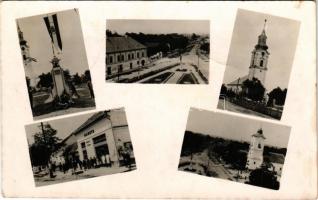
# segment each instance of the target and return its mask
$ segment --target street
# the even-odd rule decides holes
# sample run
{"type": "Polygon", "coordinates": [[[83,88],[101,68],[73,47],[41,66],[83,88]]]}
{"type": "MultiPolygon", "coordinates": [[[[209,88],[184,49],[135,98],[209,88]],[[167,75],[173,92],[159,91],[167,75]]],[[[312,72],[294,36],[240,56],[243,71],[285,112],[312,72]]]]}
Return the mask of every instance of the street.
{"type": "Polygon", "coordinates": [[[266,118],[271,119],[276,119],[266,115],[265,115],[261,113],[256,112],[252,110],[247,109],[234,104],[226,100],[224,101],[223,99],[219,99],[217,108],[220,109],[224,110],[224,106],[226,110],[234,112],[248,114],[252,115],[266,118]],[[225,102],[225,107],[224,105],[225,102]]]}

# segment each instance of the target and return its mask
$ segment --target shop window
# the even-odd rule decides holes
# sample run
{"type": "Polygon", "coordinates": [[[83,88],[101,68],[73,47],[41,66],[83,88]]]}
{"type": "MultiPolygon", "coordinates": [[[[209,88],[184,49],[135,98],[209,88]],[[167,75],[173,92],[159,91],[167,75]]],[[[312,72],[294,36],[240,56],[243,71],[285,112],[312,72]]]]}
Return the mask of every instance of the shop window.
{"type": "Polygon", "coordinates": [[[82,142],[81,145],[82,150],[83,149],[86,148],[85,142],[82,142]]]}
{"type": "Polygon", "coordinates": [[[94,138],[93,139],[93,144],[101,143],[102,142],[106,141],[106,136],[107,135],[103,134],[98,136],[94,138]]]}

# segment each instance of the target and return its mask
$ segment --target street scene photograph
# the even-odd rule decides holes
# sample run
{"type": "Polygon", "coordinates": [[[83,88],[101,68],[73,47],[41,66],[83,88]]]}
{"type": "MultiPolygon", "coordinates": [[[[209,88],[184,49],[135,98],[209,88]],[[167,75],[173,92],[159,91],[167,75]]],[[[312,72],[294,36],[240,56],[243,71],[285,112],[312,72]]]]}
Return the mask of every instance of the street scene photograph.
{"type": "Polygon", "coordinates": [[[208,20],[129,20],[111,19],[106,21],[106,82],[123,83],[178,84],[208,84],[209,79],[210,41],[210,24],[208,20]]]}
{"type": "Polygon", "coordinates": [[[54,120],[27,125],[25,127],[27,138],[30,158],[35,185],[36,187],[95,177],[106,175],[131,171],[136,169],[135,159],[133,151],[133,146],[130,137],[129,129],[126,117],[125,110],[122,108],[74,116],[72,117],[54,120]]]}
{"type": "Polygon", "coordinates": [[[209,177],[213,177],[237,182],[266,188],[276,190],[280,188],[280,181],[283,174],[283,168],[286,155],[290,131],[290,127],[275,124],[266,122],[209,111],[191,108],[189,114],[185,133],[182,146],[180,159],[178,167],[179,171],[189,172],[209,177]]]}
{"type": "Polygon", "coordinates": [[[33,116],[35,120],[77,112],[89,110],[95,108],[95,99],[90,72],[88,65],[80,21],[79,14],[77,9],[70,10],[17,19],[16,22],[20,47],[24,68],[29,101],[33,116]]]}
{"type": "Polygon", "coordinates": [[[300,24],[298,21],[250,11],[238,9],[225,71],[217,108],[220,109],[272,119],[280,120],[284,109],[288,88],[289,80],[294,58],[300,24]]]}

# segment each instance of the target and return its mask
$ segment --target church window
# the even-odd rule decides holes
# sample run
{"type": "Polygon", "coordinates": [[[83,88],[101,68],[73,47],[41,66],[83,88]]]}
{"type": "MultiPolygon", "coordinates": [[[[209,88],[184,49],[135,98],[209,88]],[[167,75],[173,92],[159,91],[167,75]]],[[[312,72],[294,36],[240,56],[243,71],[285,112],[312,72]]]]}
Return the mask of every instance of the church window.
{"type": "Polygon", "coordinates": [[[25,50],[25,47],[20,48],[23,50],[25,50]]]}
{"type": "Polygon", "coordinates": [[[261,148],[261,144],[259,142],[258,147],[260,150],[261,148]]]}
{"type": "Polygon", "coordinates": [[[27,59],[25,54],[24,56],[23,54],[23,60],[26,60],[27,59]]]}
{"type": "Polygon", "coordinates": [[[265,54],[265,52],[262,52],[262,56],[266,55],[265,54]]]}
{"type": "Polygon", "coordinates": [[[260,65],[262,68],[263,64],[263,60],[260,61],[260,65]]]}

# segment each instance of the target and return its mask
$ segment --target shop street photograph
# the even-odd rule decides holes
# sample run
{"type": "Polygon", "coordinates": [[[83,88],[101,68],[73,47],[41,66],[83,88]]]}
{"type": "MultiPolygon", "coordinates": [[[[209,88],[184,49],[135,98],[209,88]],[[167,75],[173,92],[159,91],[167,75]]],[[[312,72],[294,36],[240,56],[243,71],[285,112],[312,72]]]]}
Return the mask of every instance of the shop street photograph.
{"type": "Polygon", "coordinates": [[[125,83],[180,84],[208,84],[209,77],[210,43],[210,25],[208,20],[116,20],[106,20],[106,82],[125,83]]]}
{"type": "Polygon", "coordinates": [[[35,183],[36,186],[41,186],[60,183],[75,180],[96,177],[104,175],[131,171],[136,169],[135,159],[133,151],[133,146],[130,137],[129,130],[124,109],[116,109],[80,115],[62,119],[53,120],[46,122],[41,122],[25,126],[29,148],[30,159],[35,183]]]}

